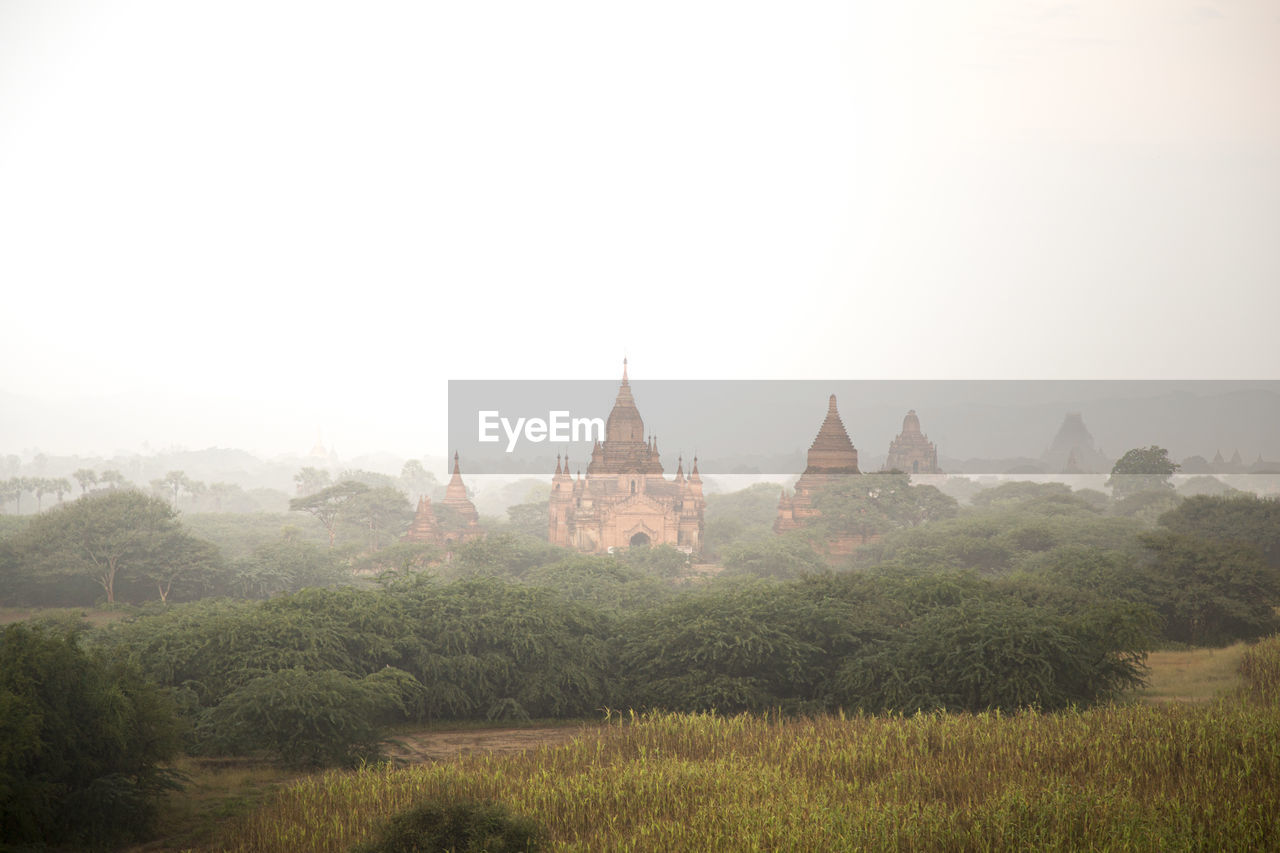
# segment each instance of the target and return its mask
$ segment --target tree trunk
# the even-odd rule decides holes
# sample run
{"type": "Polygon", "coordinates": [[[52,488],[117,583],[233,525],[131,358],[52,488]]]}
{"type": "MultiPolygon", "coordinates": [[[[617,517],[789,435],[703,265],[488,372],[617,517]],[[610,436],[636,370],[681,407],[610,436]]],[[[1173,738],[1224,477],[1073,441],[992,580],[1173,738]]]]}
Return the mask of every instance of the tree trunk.
{"type": "Polygon", "coordinates": [[[114,560],[108,562],[108,566],[99,578],[99,582],[103,586],[107,596],[107,604],[114,604],[114,578],[117,570],[116,565],[114,560]]]}

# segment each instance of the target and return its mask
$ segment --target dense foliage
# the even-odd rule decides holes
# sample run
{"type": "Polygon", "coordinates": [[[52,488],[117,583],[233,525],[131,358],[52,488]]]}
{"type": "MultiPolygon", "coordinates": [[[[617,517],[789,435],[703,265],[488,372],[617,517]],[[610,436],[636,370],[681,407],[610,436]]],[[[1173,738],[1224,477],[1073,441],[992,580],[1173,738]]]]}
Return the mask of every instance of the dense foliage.
{"type": "MultiPolygon", "coordinates": [[[[898,475],[875,475],[824,502],[826,525],[871,518],[881,537],[842,566],[814,544],[814,530],[723,543],[724,572],[715,579],[690,580],[691,557],[670,547],[638,548],[607,556],[583,556],[516,533],[494,534],[443,553],[433,546],[397,543],[356,554],[286,529],[272,539],[262,526],[203,574],[205,587],[240,598],[151,605],[94,637],[98,648],[170,692],[187,723],[186,748],[204,754],[260,754],[294,765],[349,764],[376,755],[388,725],[406,721],[582,718],[607,707],[681,711],[888,712],[1053,709],[1098,704],[1141,681],[1143,652],[1159,641],[1222,643],[1276,631],[1280,576],[1276,501],[1240,496],[1188,498],[1155,522],[1122,517],[1109,497],[1052,484],[1012,483],[975,494],[968,508],[898,475]],[[351,586],[353,568],[366,573],[364,586],[351,586]]],[[[124,491],[87,497],[35,518],[27,529],[0,543],[0,564],[9,572],[69,541],[67,514],[119,504],[133,508],[118,525],[98,525],[123,543],[121,561],[153,584],[164,570],[167,543],[192,541],[163,501],[124,491]]],[[[376,497],[385,484],[346,480],[312,495],[322,515],[338,499],[349,522],[352,505],[376,497]]],[[[764,525],[762,488],[740,498],[757,509],[752,526],[764,525]]]]}
{"type": "Polygon", "coordinates": [[[120,584],[145,588],[149,594],[165,600],[176,587],[190,586],[199,590],[219,569],[221,556],[214,545],[190,535],[177,520],[176,513],[165,501],[130,489],[88,494],[35,516],[22,531],[7,541],[8,558],[0,558],[0,569],[6,570],[1,592],[6,600],[17,602],[67,603],[58,599],[70,589],[73,597],[95,588],[112,604],[120,584]]]}
{"type": "Polygon", "coordinates": [[[157,796],[173,783],[161,766],[178,748],[178,722],[170,702],[153,685],[143,680],[136,669],[85,651],[76,628],[17,623],[0,632],[0,844],[47,842],[98,846],[144,833],[154,813],[157,796]]]}

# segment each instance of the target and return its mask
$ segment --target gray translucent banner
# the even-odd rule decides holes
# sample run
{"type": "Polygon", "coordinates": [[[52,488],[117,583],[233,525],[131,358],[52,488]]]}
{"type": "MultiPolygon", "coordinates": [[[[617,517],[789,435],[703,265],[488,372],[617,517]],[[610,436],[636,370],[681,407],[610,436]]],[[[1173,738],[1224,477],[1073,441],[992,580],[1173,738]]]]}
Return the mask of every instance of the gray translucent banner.
{"type": "MultiPolygon", "coordinates": [[[[1158,445],[1183,466],[1178,475],[1280,475],[1280,381],[878,381],[854,380],[737,381],[633,379],[628,385],[647,440],[653,436],[665,472],[673,474],[681,456],[687,471],[696,453],[702,477],[786,481],[804,470],[808,450],[828,413],[830,396],[835,395],[841,421],[858,453],[859,470],[870,472],[886,468],[892,443],[917,422],[925,444],[909,435],[913,446],[934,448],[937,471],[968,475],[1105,475],[1128,449],[1158,445]]],[[[449,382],[449,451],[457,451],[465,474],[549,477],[567,457],[571,473],[584,472],[619,395],[620,379],[594,381],[459,380],[449,382]]]]}

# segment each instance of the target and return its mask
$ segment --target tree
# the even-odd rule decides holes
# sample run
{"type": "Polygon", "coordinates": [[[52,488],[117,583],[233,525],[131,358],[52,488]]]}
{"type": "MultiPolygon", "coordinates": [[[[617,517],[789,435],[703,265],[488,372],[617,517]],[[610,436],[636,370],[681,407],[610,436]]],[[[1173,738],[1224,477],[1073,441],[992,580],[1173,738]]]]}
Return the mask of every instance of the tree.
{"type": "Polygon", "coordinates": [[[359,678],[334,670],[308,671],[298,667],[257,676],[232,692],[205,714],[197,734],[207,750],[219,753],[266,752],[292,766],[311,767],[341,765],[350,766],[362,760],[378,758],[382,734],[375,720],[397,706],[399,693],[394,682],[379,673],[359,678]]]}
{"type": "Polygon", "coordinates": [[[167,551],[166,560],[145,563],[140,572],[155,584],[161,601],[167,602],[175,581],[193,579],[201,575],[207,575],[217,569],[221,561],[218,549],[212,543],[189,536],[174,537],[167,551]]]}
{"type": "Polygon", "coordinates": [[[37,501],[37,513],[42,512],[42,499],[44,495],[52,491],[53,481],[47,478],[39,477],[31,478],[28,482],[29,490],[35,494],[37,501]]]}
{"type": "Polygon", "coordinates": [[[940,709],[953,711],[1016,710],[1031,707],[1053,710],[1115,698],[1123,689],[1141,685],[1145,644],[1132,626],[1143,618],[1137,606],[1119,607],[1099,618],[1069,618],[1048,609],[995,599],[965,600],[956,605],[932,608],[866,653],[845,661],[834,682],[847,705],[873,712],[892,710],[907,713],[940,709]]]}
{"type": "Polygon", "coordinates": [[[548,517],[549,501],[517,504],[507,507],[508,521],[508,529],[516,534],[546,541],[548,536],[548,517]]]}
{"type": "Polygon", "coordinates": [[[1121,498],[1145,491],[1161,491],[1174,489],[1169,479],[1181,467],[1170,460],[1166,449],[1154,445],[1146,448],[1137,448],[1127,451],[1114,465],[1106,485],[1112,489],[1114,497],[1121,498]]]}
{"type": "Polygon", "coordinates": [[[176,785],[160,765],[174,756],[178,747],[178,724],[172,703],[134,669],[86,652],[79,643],[78,629],[17,622],[3,629],[0,641],[0,846],[15,845],[74,844],[81,850],[137,836],[152,821],[158,796],[176,785]]]}
{"type": "Polygon", "coordinates": [[[114,603],[117,577],[124,571],[142,575],[163,570],[166,563],[192,552],[191,538],[176,520],[174,511],[162,500],[131,490],[83,496],[37,517],[16,540],[18,556],[28,567],[51,574],[85,575],[93,578],[105,591],[108,603],[114,603]]]}
{"type": "Polygon", "coordinates": [[[405,462],[400,473],[401,484],[412,499],[430,493],[438,483],[434,474],[426,470],[420,460],[412,459],[405,462]]]}
{"type": "Polygon", "coordinates": [[[794,579],[806,574],[818,573],[829,571],[830,567],[805,536],[793,533],[726,548],[724,554],[725,573],[730,576],[737,574],[778,579],[794,579]]]}
{"type": "Polygon", "coordinates": [[[71,491],[71,487],[70,482],[65,478],[55,478],[49,481],[50,490],[56,495],[59,503],[63,503],[63,496],[71,491]]]}
{"type": "Polygon", "coordinates": [[[351,579],[350,573],[336,558],[333,551],[307,542],[292,541],[286,538],[279,541],[258,546],[250,557],[239,560],[234,564],[234,587],[237,595],[254,598],[267,598],[277,594],[294,592],[307,587],[326,587],[351,579]]]}
{"type": "Polygon", "coordinates": [[[91,469],[85,468],[81,468],[73,472],[73,477],[79,485],[84,495],[88,490],[89,486],[94,485],[98,482],[98,475],[91,469]]]}
{"type": "Polygon", "coordinates": [[[239,485],[223,482],[213,482],[203,491],[209,497],[213,504],[213,512],[223,512],[224,502],[236,496],[243,495],[243,490],[239,485]]]}
{"type": "Polygon", "coordinates": [[[1189,498],[1173,509],[1160,516],[1159,524],[1169,530],[1201,538],[1254,546],[1270,566],[1280,569],[1280,499],[1259,497],[1249,493],[1237,493],[1223,496],[1197,496],[1189,498]]]}
{"type": "Polygon", "coordinates": [[[1198,644],[1221,645],[1240,640],[1257,639],[1280,629],[1280,619],[1275,608],[1280,607],[1280,570],[1264,561],[1261,549],[1251,543],[1217,539],[1206,539],[1173,532],[1144,534],[1141,540],[1152,556],[1142,579],[1145,595],[1165,621],[1165,636],[1170,640],[1198,644]]]}
{"type": "Polygon", "coordinates": [[[926,522],[953,517],[958,513],[958,502],[931,485],[911,486],[909,475],[890,473],[843,476],[815,494],[814,504],[822,512],[813,527],[830,535],[850,533],[868,537],[901,527],[914,527],[926,522]]]}
{"type": "Polygon", "coordinates": [[[129,482],[119,470],[108,469],[103,471],[99,478],[99,482],[110,487],[112,489],[128,487],[129,482]]]}
{"type": "Polygon", "coordinates": [[[291,511],[303,512],[311,515],[321,522],[328,533],[330,547],[334,546],[336,526],[344,510],[356,497],[369,491],[371,487],[353,480],[345,480],[335,485],[325,488],[314,494],[290,500],[289,506],[291,511]]]}
{"type": "Polygon", "coordinates": [[[308,466],[303,468],[294,477],[298,495],[304,497],[312,495],[329,486],[331,482],[330,473],[327,471],[308,466]]]}
{"type": "Polygon", "coordinates": [[[343,507],[340,514],[340,520],[360,526],[365,535],[368,549],[375,550],[398,539],[408,527],[414,516],[414,511],[401,491],[394,487],[382,486],[367,489],[351,498],[343,507]]]}
{"type": "Polygon", "coordinates": [[[183,471],[168,471],[165,476],[157,482],[168,491],[172,491],[172,499],[171,504],[176,510],[178,502],[179,492],[183,490],[191,491],[194,484],[183,471]]]}
{"type": "MultiPolygon", "coordinates": [[[[19,499],[22,489],[18,478],[12,477],[0,482],[0,509],[10,501],[19,499]]],[[[20,514],[17,507],[14,514],[20,514]]]]}

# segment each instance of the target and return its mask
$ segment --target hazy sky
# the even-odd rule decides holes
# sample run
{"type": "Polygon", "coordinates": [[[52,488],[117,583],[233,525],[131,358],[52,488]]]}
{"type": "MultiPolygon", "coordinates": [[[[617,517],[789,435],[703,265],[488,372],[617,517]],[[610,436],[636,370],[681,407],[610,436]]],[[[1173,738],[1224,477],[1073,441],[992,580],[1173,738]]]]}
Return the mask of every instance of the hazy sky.
{"type": "Polygon", "coordinates": [[[610,378],[625,352],[635,375],[653,378],[1277,378],[1280,364],[1280,0],[822,3],[680,2],[77,2],[0,0],[0,393],[109,413],[75,433],[37,435],[20,417],[0,418],[0,451],[106,452],[133,442],[305,452],[320,427],[341,452],[444,453],[446,381],[451,378],[610,378]]]}

